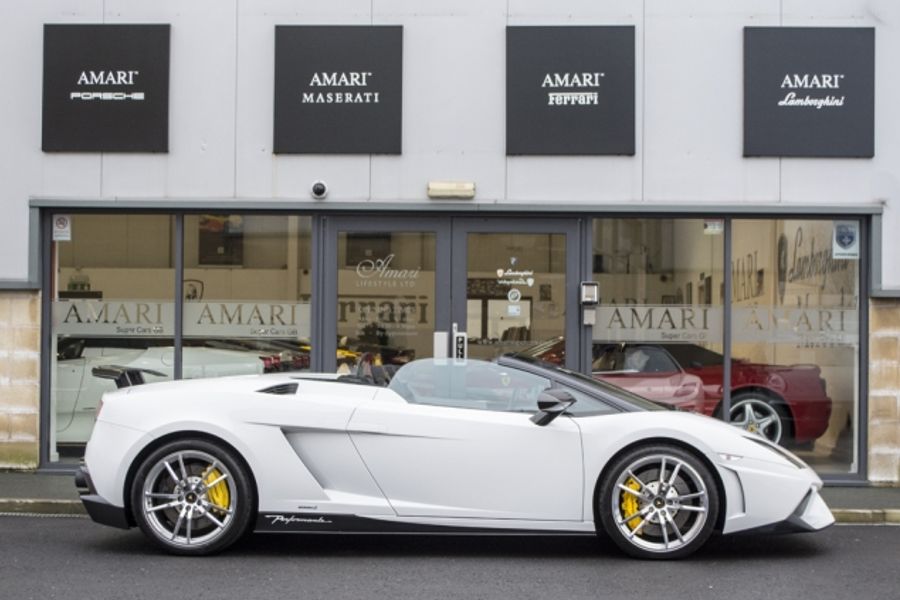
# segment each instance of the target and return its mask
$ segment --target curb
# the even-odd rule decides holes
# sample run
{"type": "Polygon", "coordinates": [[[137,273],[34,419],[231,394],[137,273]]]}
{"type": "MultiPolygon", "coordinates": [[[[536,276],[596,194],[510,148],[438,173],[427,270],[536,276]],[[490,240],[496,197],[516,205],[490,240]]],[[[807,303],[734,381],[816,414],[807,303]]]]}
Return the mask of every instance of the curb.
{"type": "Polygon", "coordinates": [[[900,524],[900,509],[832,509],[832,513],[835,518],[837,523],[850,524],[900,524]]]}
{"type": "Polygon", "coordinates": [[[0,513],[55,515],[87,515],[86,510],[80,500],[29,499],[16,499],[0,498],[0,513]]]}
{"type": "MultiPolygon", "coordinates": [[[[0,513],[11,514],[78,515],[87,515],[81,500],[38,499],[18,499],[0,498],[0,513]]],[[[895,524],[900,525],[900,509],[838,509],[831,509],[837,524],[895,524]]]]}

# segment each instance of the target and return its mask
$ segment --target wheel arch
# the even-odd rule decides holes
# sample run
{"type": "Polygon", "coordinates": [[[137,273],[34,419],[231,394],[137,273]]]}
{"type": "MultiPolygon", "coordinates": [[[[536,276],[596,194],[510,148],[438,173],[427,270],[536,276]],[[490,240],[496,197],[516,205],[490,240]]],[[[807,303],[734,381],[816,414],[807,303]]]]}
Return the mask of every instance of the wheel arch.
{"type": "Polygon", "coordinates": [[[251,515],[258,513],[259,492],[258,485],[254,474],[249,464],[240,451],[227,441],[217,436],[207,432],[192,430],[184,430],[166,434],[153,440],[140,450],[131,463],[129,467],[124,481],[123,492],[124,507],[128,524],[135,527],[136,523],[131,504],[131,490],[137,470],[146,458],[159,448],[168,443],[185,439],[201,439],[221,446],[231,453],[234,457],[245,469],[253,489],[253,503],[251,515]]]}
{"type": "Polygon", "coordinates": [[[727,514],[727,499],[723,482],[717,468],[703,452],[698,451],[696,447],[679,439],[667,437],[653,437],[634,441],[621,449],[608,460],[594,482],[594,487],[592,497],[592,508],[595,525],[600,523],[599,506],[599,495],[602,484],[609,475],[610,468],[621,456],[638,448],[663,444],[677,447],[689,453],[703,463],[709,470],[715,483],[719,501],[719,509],[714,528],[716,532],[722,532],[727,514]]]}

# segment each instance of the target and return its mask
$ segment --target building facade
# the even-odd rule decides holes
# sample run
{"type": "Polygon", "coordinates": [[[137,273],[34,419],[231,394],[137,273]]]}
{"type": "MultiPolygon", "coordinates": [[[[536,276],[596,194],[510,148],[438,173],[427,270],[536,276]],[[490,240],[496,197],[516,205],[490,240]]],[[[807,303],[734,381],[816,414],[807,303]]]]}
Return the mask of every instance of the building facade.
{"type": "Polygon", "coordinates": [[[891,2],[794,0],[749,2],[638,0],[618,2],[454,1],[426,8],[416,2],[160,2],[96,1],[4,2],[0,26],[7,91],[0,100],[3,212],[0,245],[0,467],[66,469],[78,462],[106,381],[92,376],[93,367],[121,363],[149,369],[148,379],[212,376],[277,370],[355,370],[378,379],[411,359],[449,352],[454,331],[469,358],[489,358],[514,350],[553,361],[638,393],[753,428],[797,451],[830,482],[900,484],[900,262],[895,261],[900,153],[900,90],[889,61],[900,48],[900,8],[891,2]]]}

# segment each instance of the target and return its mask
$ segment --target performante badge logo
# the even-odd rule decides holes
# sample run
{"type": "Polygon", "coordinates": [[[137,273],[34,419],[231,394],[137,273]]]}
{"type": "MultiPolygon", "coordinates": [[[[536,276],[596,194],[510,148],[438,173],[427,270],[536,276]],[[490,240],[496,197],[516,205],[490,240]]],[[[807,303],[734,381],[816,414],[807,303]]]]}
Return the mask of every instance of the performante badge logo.
{"type": "Polygon", "coordinates": [[[854,226],[847,224],[837,224],[835,232],[835,241],[841,248],[846,250],[851,248],[855,245],[857,236],[856,228],[854,226]]]}
{"type": "Polygon", "coordinates": [[[293,515],[286,515],[277,514],[273,515],[264,515],[271,520],[271,525],[311,524],[330,524],[333,522],[320,516],[315,518],[300,517],[293,515]]]}

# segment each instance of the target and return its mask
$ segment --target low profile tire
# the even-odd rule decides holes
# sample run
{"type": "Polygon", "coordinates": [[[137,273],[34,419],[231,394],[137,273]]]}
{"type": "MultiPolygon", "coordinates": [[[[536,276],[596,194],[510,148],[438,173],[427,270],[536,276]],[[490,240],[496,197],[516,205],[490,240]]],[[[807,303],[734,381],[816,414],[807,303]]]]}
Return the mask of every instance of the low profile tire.
{"type": "Polygon", "coordinates": [[[694,455],[676,446],[666,445],[648,445],[635,449],[614,460],[598,490],[596,510],[604,530],[619,548],[631,556],[647,559],[674,559],[690,555],[703,545],[712,533],[718,517],[720,502],[715,480],[708,467],[694,455]]]}
{"type": "Polygon", "coordinates": [[[792,423],[786,407],[779,401],[767,395],[754,392],[744,392],[735,395],[732,399],[730,414],[731,424],[747,431],[761,435],[773,443],[784,445],[791,440],[792,423]]]}
{"type": "Polygon", "coordinates": [[[245,467],[232,453],[219,445],[203,439],[186,439],[170,442],[157,449],[144,459],[136,472],[131,490],[131,508],[138,526],[156,545],[173,554],[190,555],[204,555],[222,551],[241,537],[249,529],[255,502],[253,487],[245,467]]]}

